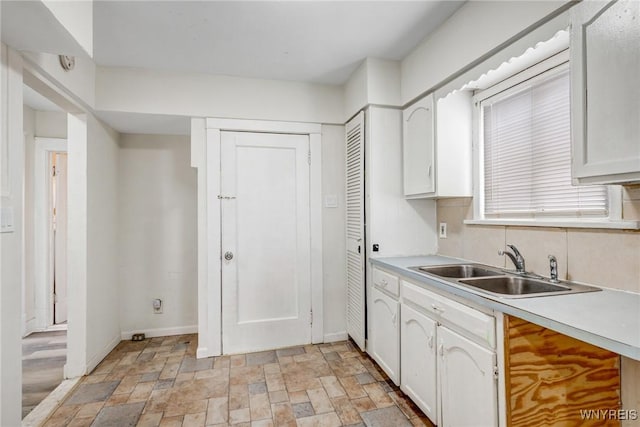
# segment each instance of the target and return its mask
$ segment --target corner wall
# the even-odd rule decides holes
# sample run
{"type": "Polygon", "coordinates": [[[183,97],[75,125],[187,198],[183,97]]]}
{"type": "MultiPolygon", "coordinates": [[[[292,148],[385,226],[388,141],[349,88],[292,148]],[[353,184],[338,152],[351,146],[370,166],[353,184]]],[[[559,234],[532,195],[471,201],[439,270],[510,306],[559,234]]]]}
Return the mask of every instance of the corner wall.
{"type": "Polygon", "coordinates": [[[86,324],[87,346],[87,368],[90,372],[113,348],[120,340],[119,297],[118,275],[117,273],[118,257],[118,134],[93,116],[87,115],[87,191],[86,195],[87,205],[87,263],[86,300],[87,320],[86,324]]]}
{"type": "Polygon", "coordinates": [[[323,198],[322,219],[323,251],[324,333],[325,342],[347,339],[346,325],[346,239],[345,220],[346,216],[345,181],[345,126],[322,125],[322,190],[323,198]],[[336,208],[329,208],[324,205],[324,198],[329,195],[337,195],[338,204],[336,208]]]}
{"type": "Polygon", "coordinates": [[[21,421],[21,390],[22,386],[21,367],[21,326],[23,263],[23,207],[22,203],[24,164],[24,150],[22,82],[22,58],[18,53],[3,44],[1,46],[0,75],[0,206],[4,209],[9,209],[13,217],[14,231],[0,234],[0,426],[18,426],[21,421]]]}
{"type": "Polygon", "coordinates": [[[190,140],[187,136],[141,135],[123,134],[121,138],[118,160],[118,277],[122,339],[129,339],[132,333],[142,332],[149,336],[157,336],[197,332],[197,217],[196,170],[190,167],[190,140]],[[163,314],[154,314],[151,303],[155,297],[163,300],[163,314]]]}

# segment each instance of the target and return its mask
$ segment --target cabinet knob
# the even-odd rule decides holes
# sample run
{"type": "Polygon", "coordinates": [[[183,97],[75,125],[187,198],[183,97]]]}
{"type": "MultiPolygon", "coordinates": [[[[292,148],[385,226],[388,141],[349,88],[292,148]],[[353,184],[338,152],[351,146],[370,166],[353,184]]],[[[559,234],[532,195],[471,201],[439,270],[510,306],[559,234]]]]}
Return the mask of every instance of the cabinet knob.
{"type": "Polygon", "coordinates": [[[443,311],[445,310],[435,304],[432,304],[432,309],[437,312],[441,313],[445,312],[443,311]]]}

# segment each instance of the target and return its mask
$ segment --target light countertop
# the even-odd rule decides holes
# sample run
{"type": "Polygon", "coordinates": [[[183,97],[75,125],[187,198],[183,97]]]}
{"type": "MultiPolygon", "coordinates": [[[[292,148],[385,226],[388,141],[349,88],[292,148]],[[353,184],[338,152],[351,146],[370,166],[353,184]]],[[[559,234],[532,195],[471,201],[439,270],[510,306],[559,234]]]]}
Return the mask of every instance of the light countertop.
{"type": "Polygon", "coordinates": [[[640,360],[640,294],[608,289],[602,291],[548,296],[520,298],[503,298],[474,291],[431,276],[427,276],[409,269],[409,267],[446,264],[471,263],[460,259],[432,255],[424,256],[381,258],[371,258],[370,262],[374,265],[407,278],[430,289],[455,295],[483,307],[517,317],[633,359],[640,360]]]}

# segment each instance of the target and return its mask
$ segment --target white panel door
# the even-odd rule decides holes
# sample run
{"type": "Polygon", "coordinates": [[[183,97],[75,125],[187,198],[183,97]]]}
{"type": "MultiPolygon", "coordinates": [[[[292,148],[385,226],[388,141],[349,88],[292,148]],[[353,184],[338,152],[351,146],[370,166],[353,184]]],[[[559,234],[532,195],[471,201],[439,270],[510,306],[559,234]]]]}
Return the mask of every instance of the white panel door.
{"type": "Polygon", "coordinates": [[[59,324],[67,321],[67,214],[67,153],[55,153],[55,188],[53,200],[54,214],[54,323],[59,324]]]}
{"type": "Polygon", "coordinates": [[[259,133],[223,132],[221,136],[221,175],[222,267],[222,334],[223,354],[247,352],[311,343],[311,337],[309,166],[308,160],[309,136],[259,133]]]}
{"type": "Polygon", "coordinates": [[[498,425],[497,410],[497,380],[494,374],[496,359],[495,353],[480,346],[440,325],[437,330],[438,341],[439,365],[441,392],[441,426],[462,427],[490,427],[498,425]]]}
{"type": "Polygon", "coordinates": [[[399,384],[400,377],[399,326],[399,302],[374,287],[372,289],[371,324],[369,330],[370,334],[368,342],[368,351],[373,358],[387,374],[395,384],[399,384]]]}
{"type": "Polygon", "coordinates": [[[362,111],[346,125],[346,212],[347,266],[347,333],[364,352],[365,346],[365,288],[364,199],[364,113],[362,111]]]}
{"type": "Polygon", "coordinates": [[[438,424],[437,411],[436,329],[437,323],[425,315],[402,303],[401,308],[401,388],[423,411],[432,422],[438,424]]]}

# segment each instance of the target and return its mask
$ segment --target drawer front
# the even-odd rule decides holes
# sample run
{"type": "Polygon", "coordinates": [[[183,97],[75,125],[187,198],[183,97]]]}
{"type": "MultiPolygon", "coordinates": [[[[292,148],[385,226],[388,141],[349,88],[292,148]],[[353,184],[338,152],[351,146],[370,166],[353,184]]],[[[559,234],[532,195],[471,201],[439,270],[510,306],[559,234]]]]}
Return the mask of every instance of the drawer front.
{"type": "Polygon", "coordinates": [[[491,347],[495,349],[495,318],[458,302],[445,297],[403,280],[402,287],[403,302],[409,302],[421,308],[433,316],[437,320],[445,324],[454,325],[491,347]]]}
{"type": "Polygon", "coordinates": [[[382,270],[374,268],[373,273],[373,282],[375,286],[393,295],[399,296],[399,281],[398,277],[390,274],[382,270]]]}

